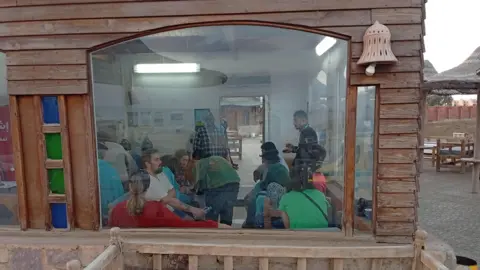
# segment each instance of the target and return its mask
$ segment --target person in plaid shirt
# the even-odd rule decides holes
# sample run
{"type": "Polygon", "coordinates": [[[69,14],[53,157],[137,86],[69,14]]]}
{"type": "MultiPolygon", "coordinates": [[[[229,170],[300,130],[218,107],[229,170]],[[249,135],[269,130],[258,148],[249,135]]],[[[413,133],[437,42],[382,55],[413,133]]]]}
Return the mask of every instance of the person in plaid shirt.
{"type": "Polygon", "coordinates": [[[203,125],[196,126],[196,131],[193,146],[193,152],[198,154],[201,158],[211,156],[219,156],[223,157],[228,160],[230,160],[229,154],[227,133],[224,127],[215,125],[215,119],[211,111],[206,117],[203,125]]]}

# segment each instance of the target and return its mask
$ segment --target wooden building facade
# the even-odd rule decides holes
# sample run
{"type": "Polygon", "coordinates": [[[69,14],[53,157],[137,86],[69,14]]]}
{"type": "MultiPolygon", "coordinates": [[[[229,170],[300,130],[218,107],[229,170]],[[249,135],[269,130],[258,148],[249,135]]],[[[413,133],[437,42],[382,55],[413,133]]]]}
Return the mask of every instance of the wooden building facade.
{"type": "MultiPolygon", "coordinates": [[[[18,217],[21,229],[52,229],[51,204],[66,203],[69,229],[100,230],[99,198],[96,153],[95,125],[92,105],[90,53],[104,46],[153,33],[197,25],[221,23],[261,24],[319,31],[349,38],[350,52],[346,121],[355,122],[356,88],[362,86],[376,86],[375,166],[374,173],[372,230],[378,242],[411,243],[417,226],[418,190],[418,161],[422,159],[418,148],[422,122],[420,113],[423,96],[419,88],[422,81],[425,0],[314,1],[280,0],[245,1],[208,0],[186,1],[96,0],[3,0],[0,4],[0,50],[6,54],[7,73],[15,172],[18,195],[18,217]],[[392,48],[399,61],[396,65],[379,66],[375,75],[370,77],[364,74],[366,68],[355,64],[362,53],[364,31],[376,21],[385,24],[392,32],[392,48]],[[47,125],[42,117],[42,99],[46,96],[57,96],[60,123],[47,125]],[[48,192],[48,169],[62,169],[64,174],[65,195],[53,195],[48,192]],[[47,134],[60,134],[61,146],[61,158],[50,159],[45,146],[47,134]]],[[[347,236],[353,235],[354,197],[355,124],[346,127],[344,211],[343,230],[347,236]]]]}

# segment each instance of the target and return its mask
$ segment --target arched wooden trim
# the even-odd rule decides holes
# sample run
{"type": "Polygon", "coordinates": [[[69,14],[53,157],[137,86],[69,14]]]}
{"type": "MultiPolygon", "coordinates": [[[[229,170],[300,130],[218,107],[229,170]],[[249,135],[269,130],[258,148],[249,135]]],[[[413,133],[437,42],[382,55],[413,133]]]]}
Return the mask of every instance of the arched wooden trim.
{"type": "Polygon", "coordinates": [[[305,32],[337,38],[350,42],[351,37],[349,36],[331,31],[293,24],[282,23],[254,20],[226,20],[220,21],[203,22],[183,24],[151,29],[151,30],[144,31],[133,35],[97,45],[87,50],[88,54],[117,44],[152,35],[164,32],[198,27],[213,26],[230,26],[234,25],[257,26],[271,27],[305,32]]]}
{"type": "MultiPolygon", "coordinates": [[[[88,93],[88,98],[84,107],[90,115],[87,121],[92,130],[90,138],[86,138],[94,151],[90,151],[92,160],[96,160],[97,156],[95,128],[95,117],[93,111],[93,85],[91,63],[91,54],[102,49],[140,38],[160,33],[184,29],[209,26],[231,26],[236,25],[255,26],[259,26],[277,28],[298,31],[337,38],[348,42],[347,51],[346,91],[347,95],[345,102],[345,108],[347,109],[348,102],[356,102],[356,97],[348,97],[348,93],[351,86],[351,81],[350,77],[351,71],[352,48],[351,36],[346,35],[330,31],[301,25],[284,23],[254,20],[225,20],[221,21],[216,21],[180,24],[171,26],[156,28],[138,33],[130,36],[114,40],[94,46],[86,50],[87,65],[88,93]]],[[[95,195],[93,209],[97,212],[97,216],[94,217],[95,229],[101,228],[100,219],[100,211],[98,203],[99,201],[98,170],[96,163],[93,167],[95,183],[97,191],[95,195]]],[[[350,187],[349,190],[353,190],[355,183],[354,174],[355,176],[355,165],[353,161],[353,165],[345,166],[344,176],[351,175],[344,178],[344,188],[350,187]]],[[[343,224],[342,229],[346,236],[353,237],[353,219],[349,219],[343,224]]],[[[353,216],[353,204],[347,207],[345,202],[353,202],[354,198],[349,199],[343,198],[343,216],[353,216]]],[[[343,155],[355,157],[355,150],[350,148],[346,148],[343,155]]],[[[348,134],[352,131],[345,128],[345,138],[352,136],[348,134]]],[[[344,121],[348,120],[347,113],[344,121]]],[[[355,135],[355,130],[353,130],[353,136],[355,135]]]]}

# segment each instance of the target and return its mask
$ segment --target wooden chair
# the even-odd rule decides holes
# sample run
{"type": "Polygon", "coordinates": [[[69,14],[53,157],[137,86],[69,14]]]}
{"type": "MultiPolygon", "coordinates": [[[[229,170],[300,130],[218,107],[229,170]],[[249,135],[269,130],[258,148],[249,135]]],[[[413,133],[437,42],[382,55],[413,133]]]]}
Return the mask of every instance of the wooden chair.
{"type": "Polygon", "coordinates": [[[439,172],[441,167],[458,167],[455,165],[460,164],[460,172],[465,173],[467,162],[463,159],[467,158],[471,158],[473,155],[473,143],[469,139],[462,137],[457,137],[455,138],[451,137],[449,138],[437,138],[435,157],[436,171],[439,172]]]}

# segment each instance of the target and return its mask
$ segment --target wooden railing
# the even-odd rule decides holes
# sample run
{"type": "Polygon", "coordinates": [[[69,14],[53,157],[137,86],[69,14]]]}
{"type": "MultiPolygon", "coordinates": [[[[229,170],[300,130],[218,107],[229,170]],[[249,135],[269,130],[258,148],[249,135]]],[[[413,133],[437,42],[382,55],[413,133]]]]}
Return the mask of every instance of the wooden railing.
{"type": "Polygon", "coordinates": [[[412,270],[448,270],[448,268],[435,258],[435,257],[425,250],[425,242],[427,237],[427,233],[422,230],[418,230],[415,235],[414,247],[415,251],[414,258],[412,266],[412,270]]]}
{"type": "Polygon", "coordinates": [[[424,250],[422,250],[421,253],[421,262],[423,266],[423,270],[449,270],[449,269],[428,252],[424,250]]]}
{"type": "Polygon", "coordinates": [[[66,266],[66,270],[78,270],[82,269],[87,270],[103,270],[101,269],[110,270],[122,270],[124,267],[123,255],[122,250],[122,242],[119,235],[120,228],[112,228],[110,231],[110,245],[97,257],[87,266],[84,268],[82,268],[80,261],[76,260],[69,261],[66,266]]]}
{"type": "MultiPolygon", "coordinates": [[[[328,259],[335,270],[341,270],[346,269],[346,260],[357,259],[372,259],[371,269],[377,270],[382,269],[382,259],[388,258],[393,259],[412,258],[412,270],[449,270],[433,256],[424,250],[427,233],[420,230],[416,232],[414,245],[394,245],[390,246],[380,245],[360,246],[356,245],[348,246],[312,246],[296,247],[279,245],[237,244],[181,243],[161,243],[142,240],[134,240],[122,241],[119,237],[119,228],[112,228],[110,246],[84,269],[124,269],[122,250],[134,251],[138,254],[145,254],[153,256],[153,269],[162,269],[163,256],[178,254],[188,256],[188,270],[206,269],[199,265],[199,256],[217,256],[217,261],[223,261],[223,270],[234,270],[234,257],[258,257],[258,265],[260,270],[269,270],[270,260],[274,258],[294,258],[297,262],[293,269],[302,270],[307,270],[307,259],[328,259]]],[[[67,270],[77,270],[82,269],[79,261],[75,260],[67,263],[67,270]]]]}

